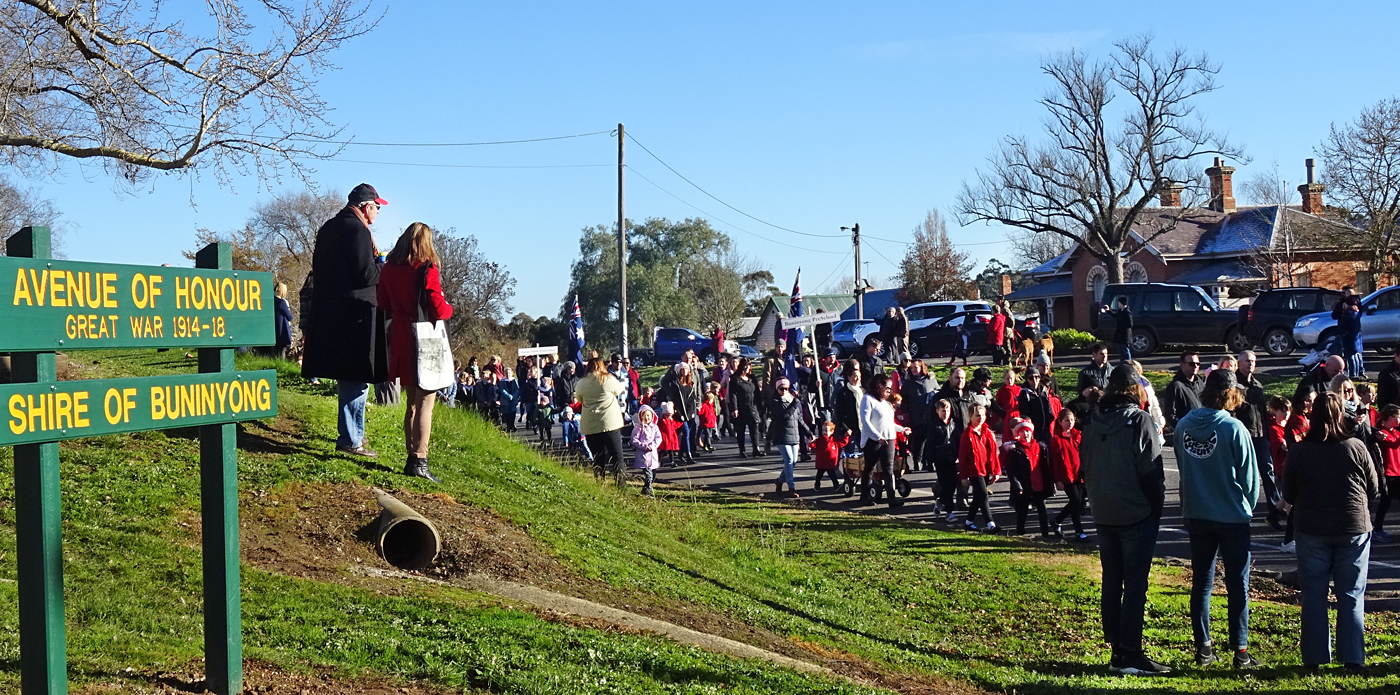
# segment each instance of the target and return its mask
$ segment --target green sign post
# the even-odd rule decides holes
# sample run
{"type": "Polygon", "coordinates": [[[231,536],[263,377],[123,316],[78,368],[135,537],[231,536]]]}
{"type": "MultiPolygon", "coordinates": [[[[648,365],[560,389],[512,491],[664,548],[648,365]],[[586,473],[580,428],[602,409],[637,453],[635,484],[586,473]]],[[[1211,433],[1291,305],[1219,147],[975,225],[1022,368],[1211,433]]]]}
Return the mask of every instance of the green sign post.
{"type": "Polygon", "coordinates": [[[206,686],[218,695],[232,695],[242,690],[241,609],[239,591],[236,422],[276,415],[276,371],[235,372],[233,347],[274,343],[272,274],[233,271],[229,244],[211,244],[196,254],[196,269],[135,266],[51,260],[50,230],[31,226],[10,237],[0,264],[0,301],[6,325],[0,349],[12,351],[13,384],[0,386],[0,446],[14,446],[22,694],[60,695],[67,692],[58,441],[131,431],[199,426],[200,439],[206,686]],[[199,348],[199,374],[60,382],[56,375],[55,350],[158,347],[199,348]]]}

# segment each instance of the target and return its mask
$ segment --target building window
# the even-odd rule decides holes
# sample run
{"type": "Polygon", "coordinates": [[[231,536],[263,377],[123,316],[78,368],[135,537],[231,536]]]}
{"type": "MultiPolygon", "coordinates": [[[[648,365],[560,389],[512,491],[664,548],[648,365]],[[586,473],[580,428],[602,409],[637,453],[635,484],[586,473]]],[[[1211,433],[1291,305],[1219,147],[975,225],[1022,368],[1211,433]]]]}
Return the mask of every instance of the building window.
{"type": "Polygon", "coordinates": [[[1357,294],[1365,296],[1376,290],[1374,275],[1370,270],[1357,270],[1355,277],[1355,289],[1357,294]]]}
{"type": "Polygon", "coordinates": [[[1148,282],[1148,276],[1145,267],[1139,262],[1134,261],[1127,264],[1124,269],[1124,281],[1128,283],[1144,283],[1148,282]]]}
{"type": "Polygon", "coordinates": [[[1095,304],[1101,303],[1103,292],[1106,285],[1108,275],[1105,267],[1101,264],[1091,268],[1088,274],[1086,288],[1090,292],[1095,304]]]}

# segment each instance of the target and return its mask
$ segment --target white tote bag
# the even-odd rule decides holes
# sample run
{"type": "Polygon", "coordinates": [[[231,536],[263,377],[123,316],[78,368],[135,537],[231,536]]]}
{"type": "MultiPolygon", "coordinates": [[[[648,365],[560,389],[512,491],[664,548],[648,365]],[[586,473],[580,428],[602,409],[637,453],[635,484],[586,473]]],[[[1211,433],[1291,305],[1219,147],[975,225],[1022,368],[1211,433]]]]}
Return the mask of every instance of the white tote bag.
{"type": "Polygon", "coordinates": [[[419,388],[428,391],[434,391],[455,384],[453,357],[449,341],[445,322],[441,320],[433,321],[424,320],[422,305],[424,299],[427,270],[429,266],[425,264],[424,269],[421,273],[419,285],[418,320],[412,326],[416,344],[417,379],[419,388]]]}

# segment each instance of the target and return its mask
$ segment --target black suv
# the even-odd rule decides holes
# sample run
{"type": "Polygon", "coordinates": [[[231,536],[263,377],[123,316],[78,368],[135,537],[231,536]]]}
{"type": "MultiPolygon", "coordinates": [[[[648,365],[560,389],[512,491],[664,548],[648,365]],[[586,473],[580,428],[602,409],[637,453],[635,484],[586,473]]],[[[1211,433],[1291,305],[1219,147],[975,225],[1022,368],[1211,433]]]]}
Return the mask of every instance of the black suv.
{"type": "MultiPolygon", "coordinates": [[[[1110,304],[1116,297],[1125,297],[1134,318],[1134,328],[1130,341],[1133,356],[1147,356],[1166,344],[1189,345],[1223,344],[1236,353],[1249,347],[1239,331],[1237,313],[1222,309],[1199,287],[1193,285],[1156,283],[1107,284],[1102,295],[1104,304],[1110,304]]],[[[1098,312],[1091,312],[1094,335],[1102,340],[1112,340],[1116,322],[1101,304],[1098,312]]]]}
{"type": "Polygon", "coordinates": [[[1239,307],[1238,322],[1240,332],[1250,344],[1262,346],[1271,356],[1285,356],[1294,351],[1296,344],[1293,335],[1293,328],[1297,319],[1308,314],[1331,310],[1341,297],[1340,291],[1312,287],[1269,289],[1256,296],[1251,304],[1239,307]]]}

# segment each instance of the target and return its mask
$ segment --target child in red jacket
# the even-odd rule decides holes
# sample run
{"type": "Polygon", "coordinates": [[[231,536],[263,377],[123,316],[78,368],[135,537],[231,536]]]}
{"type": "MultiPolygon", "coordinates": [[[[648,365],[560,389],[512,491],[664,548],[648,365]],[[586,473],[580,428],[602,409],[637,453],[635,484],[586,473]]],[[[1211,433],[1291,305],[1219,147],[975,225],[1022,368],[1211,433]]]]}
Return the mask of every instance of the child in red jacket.
{"type": "Polygon", "coordinates": [[[1034,507],[1037,512],[1042,538],[1051,537],[1045,501],[1053,492],[1053,480],[1043,459],[1041,447],[1034,437],[1034,426],[1028,418],[1016,418],[1011,425],[1013,439],[1002,446],[1003,467],[1011,482],[1011,504],[1016,511],[1017,535],[1023,535],[1030,509],[1034,507]]]}
{"type": "Polygon", "coordinates": [[[996,439],[987,421],[987,410],[985,405],[975,402],[968,407],[967,424],[960,443],[958,461],[959,476],[965,485],[970,485],[974,497],[963,526],[968,530],[977,531],[978,527],[974,521],[979,510],[983,515],[986,531],[994,532],[998,529],[991,515],[987,486],[1000,480],[1001,468],[996,439]]]}
{"type": "Polygon", "coordinates": [[[674,406],[670,401],[661,403],[661,416],[657,424],[661,434],[661,443],[659,449],[662,465],[666,467],[672,467],[676,465],[675,460],[676,454],[679,450],[679,433],[684,424],[675,419],[674,406]]]}
{"type": "Polygon", "coordinates": [[[850,437],[849,433],[840,437],[836,437],[836,424],[831,421],[826,421],[823,425],[821,434],[808,445],[815,454],[816,477],[813,490],[819,490],[823,476],[827,476],[831,478],[834,488],[839,488],[843,482],[840,466],[840,452],[849,443],[850,437]]]}
{"type": "Polygon", "coordinates": [[[713,452],[713,442],[718,422],[716,408],[716,394],[711,391],[706,393],[704,401],[697,412],[700,428],[700,447],[707,452],[713,452]]]}
{"type": "Polygon", "coordinates": [[[910,452],[909,443],[909,437],[905,430],[911,428],[912,424],[906,410],[903,406],[903,397],[898,393],[893,393],[890,399],[894,407],[894,418],[897,425],[896,432],[896,455],[898,460],[906,461],[906,470],[908,470],[907,463],[910,452]]]}
{"type": "Polygon", "coordinates": [[[1377,503],[1373,539],[1386,544],[1391,541],[1391,536],[1383,530],[1384,520],[1393,499],[1400,496],[1400,406],[1388,404],[1381,411],[1378,417],[1381,425],[1374,433],[1373,437],[1381,455],[1381,462],[1388,494],[1383,495],[1377,503]]]}
{"type": "Polygon", "coordinates": [[[1049,463],[1053,481],[1058,488],[1066,493],[1067,503],[1052,521],[1057,535],[1063,537],[1062,525],[1066,517],[1070,518],[1078,541],[1088,541],[1088,536],[1083,532],[1082,519],[1084,492],[1084,483],[1080,468],[1080,458],[1079,453],[1083,434],[1076,426],[1076,416],[1073,410],[1067,408],[1059,411],[1052,426],[1048,443],[1049,463]]]}
{"type": "Polygon", "coordinates": [[[993,422],[1002,432],[1003,440],[1008,441],[1012,440],[1011,429],[1014,420],[1019,417],[1018,404],[1019,397],[1022,387],[1016,383],[1020,370],[1013,367],[1008,367],[1004,374],[1004,382],[995,395],[993,409],[994,413],[993,422]]]}

